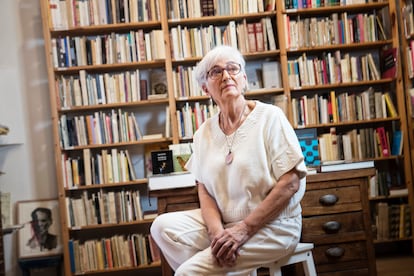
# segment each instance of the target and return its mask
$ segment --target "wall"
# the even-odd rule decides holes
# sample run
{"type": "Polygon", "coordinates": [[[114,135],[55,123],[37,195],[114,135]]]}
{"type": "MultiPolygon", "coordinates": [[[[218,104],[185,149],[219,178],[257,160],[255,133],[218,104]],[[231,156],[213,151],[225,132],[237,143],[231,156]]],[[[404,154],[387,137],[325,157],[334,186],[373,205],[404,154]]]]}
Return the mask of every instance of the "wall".
{"type": "MultiPolygon", "coordinates": [[[[0,191],[11,193],[14,223],[16,223],[16,201],[33,200],[58,197],[55,182],[55,175],[52,134],[49,102],[47,77],[39,0],[0,0],[0,7],[0,124],[4,124],[10,127],[10,134],[6,137],[2,137],[0,143],[12,143],[13,145],[0,148],[0,171],[5,171],[5,175],[0,176],[0,191]]],[[[21,275],[17,263],[17,233],[4,236],[6,263],[6,275],[14,276],[21,275]]]]}

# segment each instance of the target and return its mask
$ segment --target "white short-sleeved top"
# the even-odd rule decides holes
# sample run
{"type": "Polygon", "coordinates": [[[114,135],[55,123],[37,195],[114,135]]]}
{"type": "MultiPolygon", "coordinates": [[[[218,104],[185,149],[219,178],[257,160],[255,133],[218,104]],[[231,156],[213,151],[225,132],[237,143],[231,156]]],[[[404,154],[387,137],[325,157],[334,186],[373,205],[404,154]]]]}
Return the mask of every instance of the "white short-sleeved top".
{"type": "Polygon", "coordinates": [[[197,180],[204,184],[209,194],[215,198],[225,223],[237,222],[245,218],[266,196],[281,176],[295,167],[301,173],[300,189],[291,199],[289,204],[279,217],[290,217],[300,215],[301,211],[300,201],[305,191],[306,179],[306,168],[300,146],[296,135],[294,131],[282,110],[275,106],[257,101],[255,107],[236,132],[227,138],[219,126],[219,116],[215,115],[200,126],[194,135],[194,151],[186,166],[188,170],[192,172],[197,180]],[[234,138],[232,146],[233,160],[231,164],[226,164],[225,159],[229,151],[228,144],[234,138]]]}

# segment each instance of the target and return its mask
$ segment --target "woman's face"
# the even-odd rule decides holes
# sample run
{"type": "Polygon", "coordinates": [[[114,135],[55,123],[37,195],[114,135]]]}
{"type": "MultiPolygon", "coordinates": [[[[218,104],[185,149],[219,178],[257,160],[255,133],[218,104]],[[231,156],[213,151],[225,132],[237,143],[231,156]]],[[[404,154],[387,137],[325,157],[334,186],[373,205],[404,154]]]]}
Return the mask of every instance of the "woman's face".
{"type": "Polygon", "coordinates": [[[240,96],[243,92],[246,86],[246,77],[245,73],[241,69],[240,64],[232,60],[228,59],[219,62],[212,66],[207,73],[207,82],[204,88],[204,90],[207,94],[211,96],[216,103],[220,103],[227,100],[240,96]]]}

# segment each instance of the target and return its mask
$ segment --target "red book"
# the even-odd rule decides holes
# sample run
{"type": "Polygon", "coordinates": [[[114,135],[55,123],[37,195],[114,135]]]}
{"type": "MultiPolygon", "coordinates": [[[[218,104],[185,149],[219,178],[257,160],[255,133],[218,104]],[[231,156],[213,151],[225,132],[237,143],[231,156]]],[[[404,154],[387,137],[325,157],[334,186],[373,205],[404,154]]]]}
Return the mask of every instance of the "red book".
{"type": "Polygon", "coordinates": [[[388,141],[387,134],[384,127],[378,127],[376,130],[379,142],[379,146],[381,151],[381,157],[386,157],[390,156],[390,146],[388,141]]]}
{"type": "Polygon", "coordinates": [[[255,28],[254,23],[249,23],[247,24],[248,42],[249,50],[248,52],[252,53],[257,51],[256,46],[256,41],[255,28]]]}
{"type": "Polygon", "coordinates": [[[105,239],[105,251],[106,261],[108,268],[113,268],[112,250],[111,245],[111,240],[109,239],[105,239]]]}
{"type": "Polygon", "coordinates": [[[141,100],[147,100],[148,98],[147,84],[147,80],[143,79],[140,79],[140,92],[141,100]]]}
{"type": "Polygon", "coordinates": [[[261,22],[256,22],[258,23],[254,23],[254,29],[256,44],[256,51],[261,52],[265,50],[264,47],[264,42],[263,27],[261,22]]]}

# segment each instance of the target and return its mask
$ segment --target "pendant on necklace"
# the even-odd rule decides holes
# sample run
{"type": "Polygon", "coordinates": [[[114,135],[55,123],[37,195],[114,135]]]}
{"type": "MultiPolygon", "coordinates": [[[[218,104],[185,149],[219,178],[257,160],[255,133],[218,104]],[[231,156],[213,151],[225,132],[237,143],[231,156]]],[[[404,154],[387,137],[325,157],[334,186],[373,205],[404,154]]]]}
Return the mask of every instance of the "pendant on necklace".
{"type": "Polygon", "coordinates": [[[226,156],[225,161],[227,165],[230,165],[232,163],[233,159],[233,154],[230,150],[226,156]]]}

